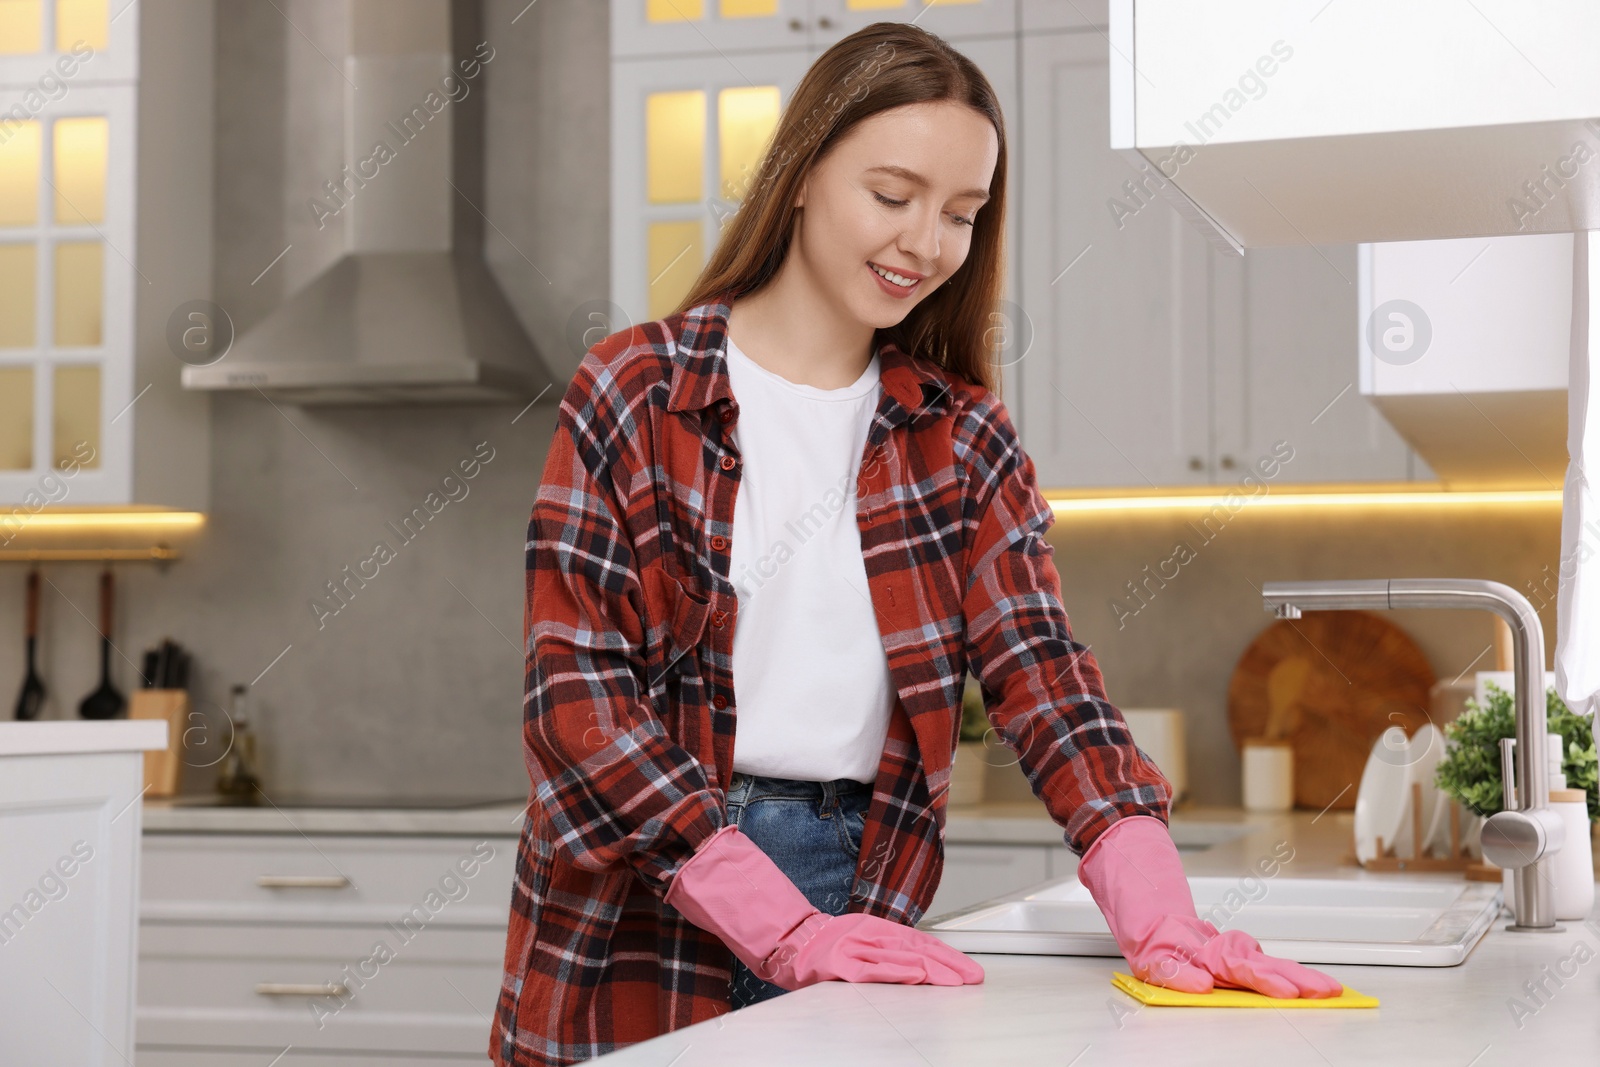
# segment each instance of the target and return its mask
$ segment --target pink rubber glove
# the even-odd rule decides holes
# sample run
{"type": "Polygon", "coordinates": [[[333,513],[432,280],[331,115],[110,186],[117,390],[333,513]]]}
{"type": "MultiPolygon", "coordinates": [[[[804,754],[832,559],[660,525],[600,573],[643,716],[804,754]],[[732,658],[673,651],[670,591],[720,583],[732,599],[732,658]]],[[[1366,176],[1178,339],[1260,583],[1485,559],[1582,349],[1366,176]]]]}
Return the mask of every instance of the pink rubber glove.
{"type": "Polygon", "coordinates": [[[1119,820],[1094,841],[1079,862],[1078,876],[1100,908],[1136,978],[1153,984],[1188,992],[1207,993],[1215,987],[1249,989],[1276,998],[1339,996],[1343,987],[1337,979],[1299,963],[1266,955],[1256,940],[1239,930],[1221,931],[1198,916],[1179,855],[1166,826],[1157,817],[1135,816],[1119,820]]]}
{"type": "Polygon", "coordinates": [[[732,823],[713,834],[679,869],[663,899],[696,925],[718,936],[757,977],[790,991],[821,981],[951,985],[982,983],[985,973],[975,961],[928,933],[876,916],[860,913],[832,916],[818,910],[759,847],[732,823]]]}

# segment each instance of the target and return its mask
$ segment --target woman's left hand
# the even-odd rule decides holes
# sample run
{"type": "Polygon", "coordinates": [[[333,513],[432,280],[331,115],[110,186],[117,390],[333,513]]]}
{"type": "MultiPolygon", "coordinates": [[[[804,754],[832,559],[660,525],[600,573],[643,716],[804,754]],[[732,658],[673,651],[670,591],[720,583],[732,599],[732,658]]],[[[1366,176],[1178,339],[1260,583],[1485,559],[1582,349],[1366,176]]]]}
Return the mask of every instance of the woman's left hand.
{"type": "Polygon", "coordinates": [[[1188,992],[1205,993],[1216,987],[1248,989],[1276,998],[1314,998],[1339,996],[1343,984],[1326,974],[1290,960],[1266,955],[1256,940],[1239,930],[1220,931],[1211,923],[1198,917],[1176,847],[1165,825],[1154,817],[1134,816],[1119,820],[1093,843],[1079,863],[1078,876],[1100,908],[1135,976],[1149,983],[1188,992]]]}

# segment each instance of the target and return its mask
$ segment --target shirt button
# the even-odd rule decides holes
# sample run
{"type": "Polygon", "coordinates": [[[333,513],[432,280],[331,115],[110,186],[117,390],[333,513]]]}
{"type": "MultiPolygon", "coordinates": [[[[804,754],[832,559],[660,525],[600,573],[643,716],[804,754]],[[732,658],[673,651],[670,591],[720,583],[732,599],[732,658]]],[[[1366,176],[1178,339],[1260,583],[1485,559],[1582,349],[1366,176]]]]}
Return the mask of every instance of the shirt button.
{"type": "Polygon", "coordinates": [[[721,551],[727,548],[728,540],[725,536],[716,535],[711,538],[711,546],[716,550],[721,551]]]}
{"type": "Polygon", "coordinates": [[[727,618],[727,613],[722,611],[718,611],[713,614],[712,619],[714,627],[722,628],[727,618]]]}
{"type": "Polygon", "coordinates": [[[728,408],[724,408],[719,414],[719,418],[722,423],[728,423],[732,421],[733,417],[733,411],[728,408]]]}
{"type": "Polygon", "coordinates": [[[728,702],[726,696],[719,694],[713,698],[713,705],[718,709],[722,709],[726,708],[728,702]]]}
{"type": "Polygon", "coordinates": [[[723,470],[730,470],[736,465],[736,460],[731,456],[726,455],[722,457],[720,463],[723,470]]]}

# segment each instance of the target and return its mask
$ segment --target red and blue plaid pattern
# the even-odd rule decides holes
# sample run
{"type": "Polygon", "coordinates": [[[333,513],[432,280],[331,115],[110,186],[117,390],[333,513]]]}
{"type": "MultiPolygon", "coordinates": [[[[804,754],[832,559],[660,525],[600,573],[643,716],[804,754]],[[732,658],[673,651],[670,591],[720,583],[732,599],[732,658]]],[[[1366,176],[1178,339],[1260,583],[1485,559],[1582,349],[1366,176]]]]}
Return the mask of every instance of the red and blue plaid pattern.
{"type": "MultiPolygon", "coordinates": [[[[728,1012],[733,956],[719,940],[689,923],[662,899],[676,869],[726,821],[736,722],[731,664],[737,597],[727,575],[741,460],[730,435],[739,415],[725,365],[730,293],[680,314],[612,334],[588,351],[567,391],[530,519],[526,545],[524,752],[533,786],[518,853],[501,994],[490,1037],[489,1056],[502,1067],[575,1063],[728,1012]]],[[[946,800],[967,670],[981,682],[991,722],[1078,855],[1116,820],[1141,814],[1167,819],[1172,790],[1158,769],[1134,744],[1122,716],[1107,699],[1095,659],[1070,631],[1047,531],[1055,520],[1003,404],[994,394],[884,341],[879,350],[883,391],[858,473],[858,520],[869,589],[898,696],[866,819],[854,893],[847,907],[913,926],[923,917],[941,878],[946,800]]]]}

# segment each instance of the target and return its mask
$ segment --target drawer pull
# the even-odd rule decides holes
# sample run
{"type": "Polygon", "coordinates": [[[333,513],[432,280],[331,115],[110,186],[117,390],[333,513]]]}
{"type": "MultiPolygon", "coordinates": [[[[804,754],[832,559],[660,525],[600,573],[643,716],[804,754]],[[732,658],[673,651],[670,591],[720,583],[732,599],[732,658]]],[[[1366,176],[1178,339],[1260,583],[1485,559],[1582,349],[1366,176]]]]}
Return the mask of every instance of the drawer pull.
{"type": "Polygon", "coordinates": [[[345,888],[351,884],[347,876],[286,876],[264,875],[257,878],[257,885],[264,888],[289,888],[334,889],[345,888]]]}
{"type": "Polygon", "coordinates": [[[348,987],[341,983],[282,983],[262,982],[255,985],[255,991],[258,995],[269,996],[312,997],[330,996],[343,998],[349,995],[348,987]]]}

